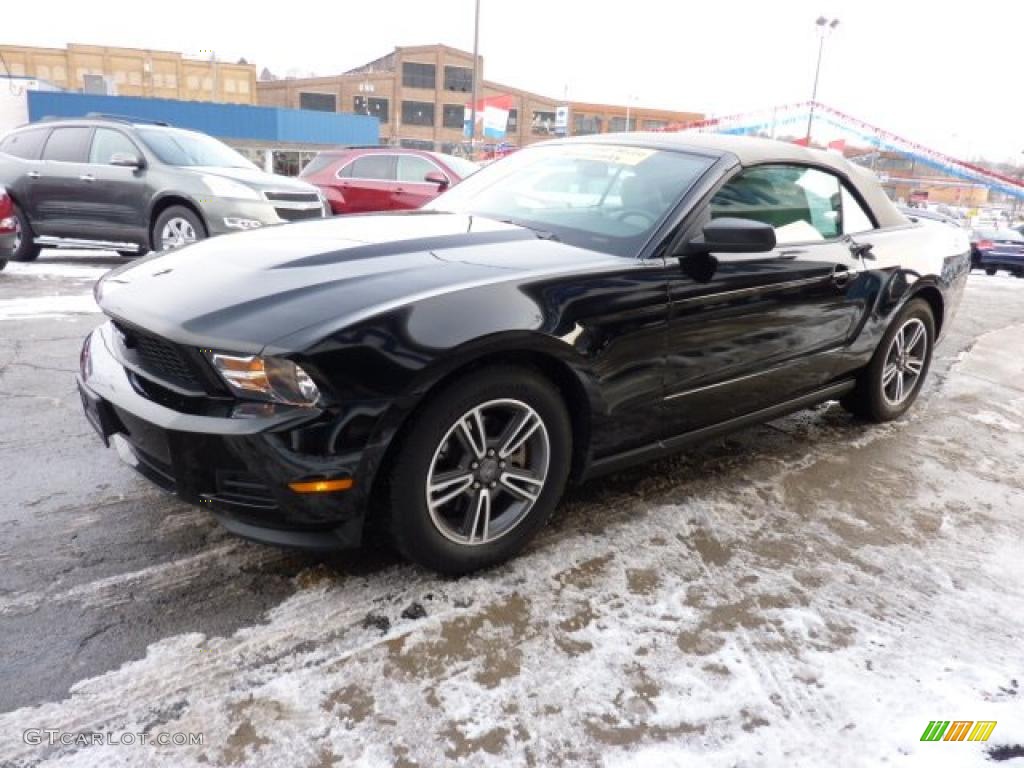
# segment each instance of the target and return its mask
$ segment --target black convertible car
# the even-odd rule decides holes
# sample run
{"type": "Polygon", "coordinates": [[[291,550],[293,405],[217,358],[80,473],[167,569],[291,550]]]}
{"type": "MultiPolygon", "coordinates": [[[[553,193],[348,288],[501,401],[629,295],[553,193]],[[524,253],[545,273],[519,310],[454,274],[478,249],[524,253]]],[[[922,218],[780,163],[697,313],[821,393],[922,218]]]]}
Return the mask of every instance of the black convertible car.
{"type": "Polygon", "coordinates": [[[957,308],[970,265],[968,238],[957,229],[912,225],[886,198],[873,176],[834,155],[759,139],[672,134],[621,134],[538,144],[487,167],[418,212],[352,216],[218,238],[118,268],[97,283],[96,298],[109,319],[83,343],[79,384],[86,415],[123,459],[157,484],[211,510],[233,532],[266,542],[311,547],[357,546],[367,525],[380,525],[407,557],[440,571],[458,574],[499,562],[519,550],[544,524],[568,483],[675,451],[689,443],[835,398],[866,420],[899,418],[920,392],[935,345],[957,308]]]}

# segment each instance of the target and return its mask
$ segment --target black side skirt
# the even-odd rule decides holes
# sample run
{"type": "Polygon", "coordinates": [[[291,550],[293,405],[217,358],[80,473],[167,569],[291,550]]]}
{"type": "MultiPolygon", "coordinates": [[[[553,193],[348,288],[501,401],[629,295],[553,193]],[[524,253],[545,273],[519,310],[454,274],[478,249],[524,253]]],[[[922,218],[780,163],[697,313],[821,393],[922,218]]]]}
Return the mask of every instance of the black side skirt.
{"type": "Polygon", "coordinates": [[[799,397],[741,416],[624,452],[593,461],[583,474],[582,480],[586,480],[646,461],[672,454],[689,445],[705,441],[753,425],[773,420],[828,400],[836,399],[852,390],[856,384],[853,378],[832,384],[799,397]]]}

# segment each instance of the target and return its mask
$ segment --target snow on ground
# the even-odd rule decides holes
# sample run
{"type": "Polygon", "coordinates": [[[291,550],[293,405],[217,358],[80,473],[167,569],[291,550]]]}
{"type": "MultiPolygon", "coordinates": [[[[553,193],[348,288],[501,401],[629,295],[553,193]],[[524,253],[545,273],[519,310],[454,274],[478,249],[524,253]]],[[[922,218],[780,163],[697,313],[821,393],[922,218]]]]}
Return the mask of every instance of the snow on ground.
{"type": "MultiPolygon", "coordinates": [[[[297,593],[266,614],[264,622],[226,636],[178,635],[151,645],[144,658],[75,685],[68,698],[0,715],[0,756],[18,763],[84,767],[250,765],[287,767],[420,765],[783,766],[991,766],[986,749],[1024,743],[1024,548],[1024,490],[1020,468],[1024,447],[1024,326],[982,335],[903,421],[882,427],[860,426],[830,404],[670,460],[632,470],[574,496],[535,545],[512,564],[472,577],[449,581],[404,564],[364,575],[340,575],[324,565],[299,574],[297,593]],[[25,728],[138,733],[203,732],[203,747],[30,747],[21,742],[25,728]],[[989,743],[921,743],[924,728],[933,720],[998,720],[989,743]]],[[[1002,298],[1024,298],[1024,281],[972,280],[972,287],[1002,298]]],[[[3,596],[0,611],[34,603],[31,595],[3,596]]]]}
{"type": "Polygon", "coordinates": [[[95,281],[110,269],[106,266],[99,266],[81,265],[73,263],[43,260],[41,261],[24,263],[20,262],[9,262],[3,271],[10,275],[24,275],[42,278],[63,278],[95,281]]]}
{"type": "Polygon", "coordinates": [[[76,314],[101,312],[90,292],[83,295],[24,297],[0,300],[0,320],[55,318],[76,314]]]}

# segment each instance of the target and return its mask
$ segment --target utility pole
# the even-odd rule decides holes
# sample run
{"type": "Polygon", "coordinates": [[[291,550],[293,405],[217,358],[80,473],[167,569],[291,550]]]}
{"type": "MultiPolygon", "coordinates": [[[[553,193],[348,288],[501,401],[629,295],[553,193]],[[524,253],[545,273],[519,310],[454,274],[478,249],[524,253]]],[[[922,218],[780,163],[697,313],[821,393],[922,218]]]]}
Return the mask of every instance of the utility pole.
{"type": "Polygon", "coordinates": [[[811,100],[806,134],[805,139],[809,147],[810,143],[817,92],[820,74],[820,69],[822,58],[824,40],[827,35],[837,27],[839,23],[839,19],[828,19],[821,15],[816,21],[816,26],[819,39],[819,47],[811,100]]]}
{"type": "Polygon", "coordinates": [[[219,79],[218,64],[215,51],[211,50],[212,88],[212,101],[217,102],[218,100],[218,81],[219,79]]]}
{"type": "Polygon", "coordinates": [[[470,157],[472,160],[475,155],[475,151],[477,128],[477,104],[479,89],[479,56],[478,52],[479,38],[480,0],[475,0],[474,42],[473,47],[473,70],[471,116],[470,157]]]}

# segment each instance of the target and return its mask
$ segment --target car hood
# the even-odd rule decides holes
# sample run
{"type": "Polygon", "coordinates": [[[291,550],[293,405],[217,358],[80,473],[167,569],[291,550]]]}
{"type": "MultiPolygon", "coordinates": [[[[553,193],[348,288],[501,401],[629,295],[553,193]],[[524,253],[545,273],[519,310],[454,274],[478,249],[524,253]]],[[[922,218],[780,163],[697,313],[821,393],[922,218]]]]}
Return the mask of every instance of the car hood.
{"type": "Polygon", "coordinates": [[[186,170],[202,175],[210,175],[217,176],[240,182],[258,189],[316,193],[316,188],[308,183],[292,178],[280,175],[268,173],[259,169],[206,166],[187,166],[186,170]]]}
{"type": "Polygon", "coordinates": [[[174,252],[151,256],[109,272],[95,287],[100,308],[109,315],[183,344],[251,354],[299,352],[337,330],[386,310],[432,296],[498,282],[607,265],[621,266],[624,259],[541,238],[530,229],[475,216],[434,212],[339,217],[286,225],[209,239],[174,252]],[[286,347],[274,343],[288,337],[286,347]]]}

